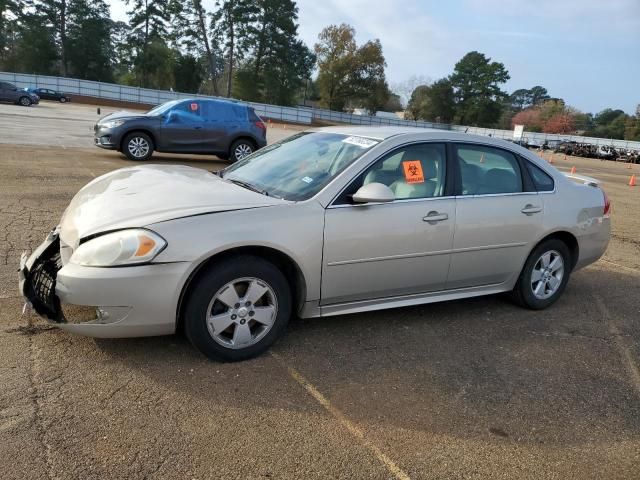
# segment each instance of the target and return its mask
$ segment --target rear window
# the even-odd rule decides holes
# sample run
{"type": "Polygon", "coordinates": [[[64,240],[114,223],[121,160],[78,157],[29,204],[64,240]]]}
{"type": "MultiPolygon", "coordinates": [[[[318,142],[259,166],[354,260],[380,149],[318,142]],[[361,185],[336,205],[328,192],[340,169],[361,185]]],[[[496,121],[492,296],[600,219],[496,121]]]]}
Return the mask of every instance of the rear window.
{"type": "Polygon", "coordinates": [[[554,182],[552,177],[531,162],[525,161],[527,169],[533,181],[537,191],[553,191],[554,187],[554,182]]]}
{"type": "Polygon", "coordinates": [[[248,108],[248,113],[250,122],[254,123],[256,122],[260,122],[263,120],[254,112],[256,111],[252,108],[248,108]]]}

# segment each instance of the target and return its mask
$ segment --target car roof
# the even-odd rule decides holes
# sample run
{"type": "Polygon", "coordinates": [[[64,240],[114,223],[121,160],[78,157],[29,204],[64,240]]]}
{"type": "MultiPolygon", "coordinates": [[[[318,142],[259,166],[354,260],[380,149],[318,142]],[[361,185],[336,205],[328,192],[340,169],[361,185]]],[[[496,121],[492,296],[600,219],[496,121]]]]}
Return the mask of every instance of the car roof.
{"type": "Polygon", "coordinates": [[[209,102],[220,103],[248,108],[251,108],[248,104],[241,102],[233,100],[217,98],[199,98],[195,97],[197,98],[192,98],[178,99],[179,103],[195,102],[196,101],[205,101],[209,102]]]}
{"type": "Polygon", "coordinates": [[[447,140],[463,142],[477,142],[499,146],[513,146],[514,144],[505,140],[487,136],[475,135],[456,131],[415,127],[385,126],[333,126],[310,129],[312,131],[319,131],[365,137],[380,140],[384,140],[393,137],[405,135],[420,135],[423,140],[447,140]]]}

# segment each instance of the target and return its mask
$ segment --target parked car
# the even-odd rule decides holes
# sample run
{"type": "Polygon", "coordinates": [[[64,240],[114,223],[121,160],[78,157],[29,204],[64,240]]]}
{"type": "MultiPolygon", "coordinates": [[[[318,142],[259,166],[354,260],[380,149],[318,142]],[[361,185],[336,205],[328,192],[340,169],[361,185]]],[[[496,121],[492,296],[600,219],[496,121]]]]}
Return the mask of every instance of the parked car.
{"type": "Polygon", "coordinates": [[[26,90],[39,96],[43,100],[53,100],[62,103],[70,102],[71,98],[69,94],[56,91],[50,89],[42,88],[27,88],[26,90]]]}
{"type": "Polygon", "coordinates": [[[158,106],[146,113],[118,112],[102,117],[94,127],[94,144],[101,148],[117,150],[125,154],[129,159],[141,161],[149,159],[154,151],[176,153],[214,154],[224,159],[239,160],[266,145],[266,126],[251,106],[233,101],[207,99],[189,99],[171,101],[158,106]]]}
{"type": "Polygon", "coordinates": [[[116,170],[92,181],[75,195],[57,227],[29,258],[23,253],[20,264],[20,288],[29,305],[67,331],[97,337],[124,337],[170,334],[183,328],[191,342],[210,359],[242,360],[263,352],[283,333],[291,315],[309,318],[368,311],[507,292],[522,306],[536,310],[551,306],[562,294],[572,272],[597,260],[605,252],[610,236],[610,202],[595,180],[574,176],[570,179],[528,150],[505,141],[455,132],[385,127],[333,127],[302,132],[254,153],[217,174],[187,166],[147,165],[116,170]],[[69,305],[88,306],[96,310],[95,319],[86,323],[67,313],[69,305]]]}
{"type": "Polygon", "coordinates": [[[23,89],[19,89],[13,84],[8,82],[0,81],[0,101],[15,103],[16,104],[27,107],[39,103],[39,97],[36,95],[23,89]]]}

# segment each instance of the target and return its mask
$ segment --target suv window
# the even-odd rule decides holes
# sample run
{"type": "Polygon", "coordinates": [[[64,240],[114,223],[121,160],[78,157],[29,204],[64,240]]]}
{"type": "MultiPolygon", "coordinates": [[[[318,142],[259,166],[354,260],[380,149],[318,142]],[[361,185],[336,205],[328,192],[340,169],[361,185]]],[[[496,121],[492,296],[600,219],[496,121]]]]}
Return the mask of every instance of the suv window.
{"type": "Polygon", "coordinates": [[[525,160],[526,167],[534,184],[537,191],[554,191],[554,181],[552,177],[545,172],[540,168],[530,162],[525,160]]]}
{"type": "Polygon", "coordinates": [[[173,107],[170,112],[172,121],[178,123],[204,122],[203,104],[208,102],[196,101],[188,101],[179,104],[173,107]]]}
{"type": "Polygon", "coordinates": [[[0,89],[7,90],[15,90],[16,87],[12,84],[7,82],[0,82],[0,89]]]}
{"type": "Polygon", "coordinates": [[[494,194],[523,192],[522,176],[517,158],[510,152],[497,148],[479,145],[458,144],[454,146],[455,156],[460,174],[461,185],[459,191],[460,195],[473,195],[494,194]]]}
{"type": "Polygon", "coordinates": [[[446,153],[445,145],[440,143],[424,143],[422,144],[414,144],[399,148],[387,154],[378,160],[354,181],[343,193],[336,203],[340,204],[349,203],[352,195],[362,186],[374,182],[381,183],[389,187],[394,193],[396,200],[428,198],[443,196],[445,185],[446,153]]]}

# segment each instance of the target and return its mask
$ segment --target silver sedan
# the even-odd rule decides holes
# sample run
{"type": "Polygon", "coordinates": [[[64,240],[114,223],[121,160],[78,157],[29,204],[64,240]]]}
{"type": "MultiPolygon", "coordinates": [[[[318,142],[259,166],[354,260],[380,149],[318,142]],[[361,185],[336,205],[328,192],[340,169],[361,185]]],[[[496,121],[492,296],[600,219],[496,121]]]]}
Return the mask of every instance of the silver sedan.
{"type": "Polygon", "coordinates": [[[337,127],[306,131],[267,147],[217,173],[181,166],[136,166],[115,171],[93,180],[75,195],[59,224],[37,250],[20,261],[20,289],[30,307],[69,332],[98,337],[123,337],[171,334],[181,329],[207,357],[225,360],[243,360],[265,351],[284,331],[291,316],[322,317],[507,292],[523,307],[542,310],[560,298],[572,272],[599,259],[605,251],[610,237],[609,201],[595,180],[584,177],[569,178],[518,145],[494,139],[451,132],[403,128],[337,127]]]}

